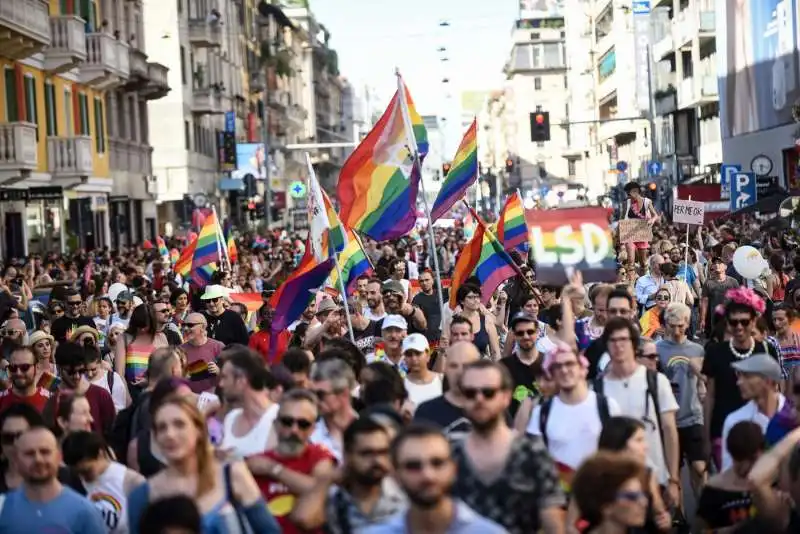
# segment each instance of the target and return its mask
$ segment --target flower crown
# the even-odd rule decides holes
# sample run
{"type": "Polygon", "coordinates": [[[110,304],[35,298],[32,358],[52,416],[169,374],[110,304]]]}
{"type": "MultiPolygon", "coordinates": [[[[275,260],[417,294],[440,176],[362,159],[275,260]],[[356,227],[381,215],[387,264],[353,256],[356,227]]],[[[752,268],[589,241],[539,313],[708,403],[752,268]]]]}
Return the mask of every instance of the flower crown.
{"type": "Polygon", "coordinates": [[[743,287],[733,289],[729,289],[725,294],[727,300],[726,307],[732,303],[734,303],[748,307],[752,309],[760,315],[764,313],[766,309],[766,306],[764,301],[756,292],[749,288],[743,287]]]}

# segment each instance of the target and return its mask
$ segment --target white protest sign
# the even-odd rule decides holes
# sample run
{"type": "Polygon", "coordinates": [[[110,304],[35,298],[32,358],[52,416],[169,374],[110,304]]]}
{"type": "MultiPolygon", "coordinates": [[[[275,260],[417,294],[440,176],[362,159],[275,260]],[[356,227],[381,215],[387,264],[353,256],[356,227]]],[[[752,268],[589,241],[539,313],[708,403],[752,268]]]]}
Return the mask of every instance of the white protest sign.
{"type": "Polygon", "coordinates": [[[702,225],[704,222],[704,217],[705,203],[698,201],[675,199],[673,207],[673,223],[680,224],[702,225]]]}

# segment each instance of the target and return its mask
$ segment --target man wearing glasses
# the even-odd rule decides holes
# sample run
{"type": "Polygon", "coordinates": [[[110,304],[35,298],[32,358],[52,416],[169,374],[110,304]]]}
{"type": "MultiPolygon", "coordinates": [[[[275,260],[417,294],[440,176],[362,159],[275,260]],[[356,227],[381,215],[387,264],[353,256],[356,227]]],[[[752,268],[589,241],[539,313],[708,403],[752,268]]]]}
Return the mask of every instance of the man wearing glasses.
{"type": "Polygon", "coordinates": [[[116,416],[116,410],[113,399],[109,391],[90,382],[87,376],[87,369],[90,360],[96,361],[98,355],[89,356],[89,351],[98,352],[97,347],[86,347],[70,342],[60,343],[56,350],[55,358],[61,380],[60,391],[62,393],[85,396],[89,404],[92,417],[92,431],[107,436],[110,431],[116,416]]]}
{"type": "Polygon", "coordinates": [[[204,313],[207,323],[208,336],[222,343],[226,346],[234,344],[248,345],[249,337],[246,326],[240,315],[233,311],[225,309],[224,300],[227,294],[222,286],[209,284],[201,298],[206,308],[204,313]]]}
{"type": "Polygon", "coordinates": [[[0,392],[0,414],[11,406],[24,403],[28,404],[44,415],[48,423],[52,423],[55,415],[56,394],[42,387],[36,387],[36,375],[35,356],[31,349],[26,347],[19,347],[10,354],[9,360],[8,371],[11,382],[11,388],[0,392]]]}
{"type": "Polygon", "coordinates": [[[179,347],[187,355],[187,367],[191,382],[190,386],[192,391],[199,394],[206,391],[213,391],[217,384],[219,372],[216,362],[225,346],[222,343],[208,337],[206,317],[199,313],[190,313],[182,325],[186,342],[179,347]]]}
{"type": "Polygon", "coordinates": [[[538,338],[538,322],[537,318],[522,312],[513,317],[509,324],[517,344],[514,353],[500,361],[508,370],[512,378],[514,386],[510,409],[510,413],[513,418],[521,402],[526,398],[535,394],[537,390],[536,384],[542,373],[542,359],[536,347],[536,342],[538,338]]]}
{"type": "Polygon", "coordinates": [[[81,326],[85,326],[95,328],[95,324],[92,318],[80,314],[83,301],[78,291],[73,289],[70,289],[65,292],[65,306],[64,315],[54,320],[51,326],[51,333],[58,343],[63,343],[69,340],[73,331],[81,326]]]}

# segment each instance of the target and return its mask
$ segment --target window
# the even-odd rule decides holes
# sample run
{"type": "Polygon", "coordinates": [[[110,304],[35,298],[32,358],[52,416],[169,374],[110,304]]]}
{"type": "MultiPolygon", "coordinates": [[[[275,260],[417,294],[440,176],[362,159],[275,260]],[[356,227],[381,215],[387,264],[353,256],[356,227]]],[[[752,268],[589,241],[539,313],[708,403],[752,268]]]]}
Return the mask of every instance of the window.
{"type": "Polygon", "coordinates": [[[533,41],[535,41],[540,39],[540,33],[536,32],[532,32],[530,35],[530,39],[533,41]]]}
{"type": "Polygon", "coordinates": [[[7,122],[14,122],[19,121],[20,117],[18,106],[16,76],[14,68],[6,66],[4,74],[5,90],[6,112],[6,118],[7,122]]]}
{"type": "Polygon", "coordinates": [[[37,124],[36,135],[37,142],[39,138],[37,100],[36,81],[32,75],[25,75],[24,80],[25,102],[25,114],[27,122],[37,124]]]}
{"type": "Polygon", "coordinates": [[[95,138],[96,149],[97,153],[101,154],[106,152],[106,139],[105,122],[104,103],[102,97],[95,97],[94,100],[95,138]]]}
{"type": "Polygon", "coordinates": [[[67,135],[74,135],[76,132],[74,121],[74,111],[73,96],[71,92],[68,88],[64,88],[64,102],[65,124],[65,131],[67,135]]]}
{"type": "Polygon", "coordinates": [[[527,70],[531,68],[530,46],[526,45],[517,45],[515,49],[514,70],[527,70]]]}
{"type": "Polygon", "coordinates": [[[564,63],[561,51],[561,45],[558,43],[546,43],[542,46],[544,54],[544,67],[547,68],[562,67],[564,63]]]}
{"type": "Polygon", "coordinates": [[[185,48],[182,46],[180,46],[180,58],[181,80],[183,85],[187,85],[186,69],[185,48]]]}
{"type": "Polygon", "coordinates": [[[78,99],[79,111],[79,117],[78,134],[84,136],[91,136],[90,127],[90,123],[88,103],[88,96],[84,93],[79,93],[78,99]]]}
{"type": "Polygon", "coordinates": [[[542,82],[541,77],[534,77],[534,86],[535,90],[541,90],[542,88],[542,82]]]}
{"type": "Polygon", "coordinates": [[[187,151],[192,149],[191,148],[191,129],[189,121],[184,121],[185,148],[187,151]]]}
{"type": "Polygon", "coordinates": [[[572,177],[576,176],[576,160],[572,159],[568,159],[567,161],[568,165],[568,176],[572,177]]]}
{"type": "Polygon", "coordinates": [[[56,97],[55,88],[53,84],[47,81],[44,86],[45,94],[45,108],[46,130],[46,136],[58,136],[58,131],[56,109],[56,97]]]}

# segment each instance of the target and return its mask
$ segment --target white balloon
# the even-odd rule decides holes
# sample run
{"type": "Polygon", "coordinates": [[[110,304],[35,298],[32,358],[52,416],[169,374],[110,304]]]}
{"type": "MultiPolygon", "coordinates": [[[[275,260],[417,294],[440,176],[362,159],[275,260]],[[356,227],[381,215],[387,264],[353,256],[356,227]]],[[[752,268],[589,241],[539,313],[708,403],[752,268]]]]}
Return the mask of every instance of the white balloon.
{"type": "Polygon", "coordinates": [[[735,269],[743,278],[751,280],[758,278],[764,269],[765,261],[758,250],[751,246],[743,246],[736,249],[733,258],[733,264],[735,269]]]}

